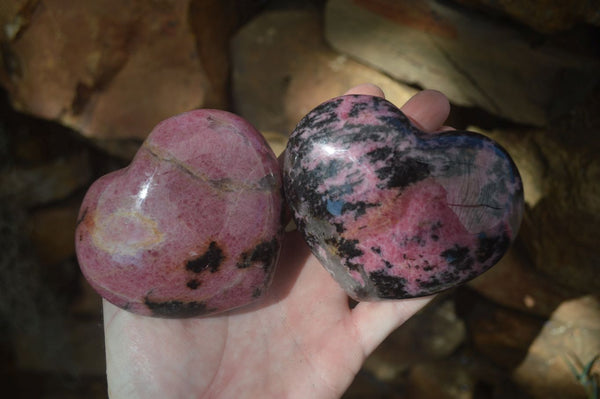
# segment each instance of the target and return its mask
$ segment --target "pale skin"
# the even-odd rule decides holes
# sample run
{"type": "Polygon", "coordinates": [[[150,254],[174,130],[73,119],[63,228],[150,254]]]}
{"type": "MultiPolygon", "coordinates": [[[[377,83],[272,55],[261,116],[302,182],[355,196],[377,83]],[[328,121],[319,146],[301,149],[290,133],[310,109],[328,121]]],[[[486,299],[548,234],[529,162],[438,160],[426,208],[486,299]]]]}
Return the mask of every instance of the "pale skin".
{"type": "MultiPolygon", "coordinates": [[[[112,399],[157,398],[339,398],[351,383],[367,357],[387,336],[427,303],[432,297],[395,301],[363,302],[351,309],[346,295],[312,254],[297,231],[286,233],[273,284],[261,300],[238,310],[211,317],[173,320],[140,316],[122,310],[104,300],[104,320],[109,394],[112,399]]],[[[447,98],[439,92],[427,90],[417,94],[400,109],[420,128],[429,132],[447,130],[442,125],[448,116],[450,107],[447,98]]],[[[345,94],[366,94],[384,97],[382,89],[366,83],[351,89],[345,94]]]]}

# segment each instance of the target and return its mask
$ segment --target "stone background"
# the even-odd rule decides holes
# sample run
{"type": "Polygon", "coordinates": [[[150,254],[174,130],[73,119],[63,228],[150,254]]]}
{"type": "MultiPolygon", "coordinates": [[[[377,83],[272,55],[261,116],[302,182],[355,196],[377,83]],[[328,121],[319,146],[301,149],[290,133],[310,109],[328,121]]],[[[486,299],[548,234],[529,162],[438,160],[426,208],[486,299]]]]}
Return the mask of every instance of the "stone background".
{"type": "Polygon", "coordinates": [[[495,268],[467,285],[445,293],[394,333],[371,355],[344,398],[593,398],[593,382],[599,383],[600,362],[592,364],[587,375],[575,376],[600,353],[600,121],[600,2],[596,0],[544,0],[522,1],[472,0],[278,0],[80,0],[0,0],[0,233],[0,374],[10,398],[106,398],[102,324],[99,298],[80,276],[74,253],[73,233],[78,206],[87,187],[99,176],[126,165],[152,126],[166,117],[197,107],[215,107],[234,111],[251,121],[267,138],[277,153],[283,150],[287,135],[303,115],[321,102],[365,81],[380,85],[390,100],[400,105],[421,88],[439,89],[447,94],[454,105],[448,124],[492,136],[512,154],[523,176],[527,207],[521,232],[514,246],[495,268]]]}

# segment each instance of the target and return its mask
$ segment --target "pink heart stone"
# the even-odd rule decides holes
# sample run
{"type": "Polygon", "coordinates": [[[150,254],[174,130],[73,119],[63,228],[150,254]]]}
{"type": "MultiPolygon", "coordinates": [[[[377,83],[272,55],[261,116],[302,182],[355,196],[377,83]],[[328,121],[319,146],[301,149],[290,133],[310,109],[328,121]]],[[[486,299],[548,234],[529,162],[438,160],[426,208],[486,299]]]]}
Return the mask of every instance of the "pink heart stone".
{"type": "Polygon", "coordinates": [[[479,275],[497,263],[515,237],[523,214],[523,190],[518,170],[506,151],[493,141],[481,135],[464,131],[429,134],[416,129],[399,109],[383,98],[361,95],[346,95],[323,103],[302,119],[290,137],[284,156],[284,182],[285,194],[297,225],[315,255],[350,296],[358,300],[397,299],[424,296],[461,284],[479,275]]]}
{"type": "Polygon", "coordinates": [[[220,312],[247,304],[262,296],[270,284],[280,247],[282,202],[280,174],[277,159],[262,136],[249,124],[238,116],[219,110],[198,110],[176,116],[159,123],[150,134],[128,167],[103,176],[90,187],[82,204],[76,230],[76,250],[81,270],[89,282],[99,294],[117,306],[138,314],[162,317],[189,317],[220,312]]]}

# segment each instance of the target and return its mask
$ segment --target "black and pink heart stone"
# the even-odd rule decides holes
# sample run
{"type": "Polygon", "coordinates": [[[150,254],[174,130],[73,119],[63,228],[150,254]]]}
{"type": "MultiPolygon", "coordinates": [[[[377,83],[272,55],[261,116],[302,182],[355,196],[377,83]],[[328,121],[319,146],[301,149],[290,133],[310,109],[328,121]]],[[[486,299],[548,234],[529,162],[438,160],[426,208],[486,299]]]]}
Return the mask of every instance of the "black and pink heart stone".
{"type": "Polygon", "coordinates": [[[517,169],[507,152],[496,143],[482,135],[464,131],[429,134],[416,128],[398,108],[382,98],[362,95],[346,95],[323,103],[302,119],[290,137],[285,153],[283,178],[286,198],[297,225],[316,257],[350,296],[358,300],[399,299],[429,295],[463,283],[481,274],[498,262],[514,239],[522,218],[524,200],[521,180],[517,169]]]}
{"type": "MultiPolygon", "coordinates": [[[[292,134],[284,155],[283,187],[297,225],[316,257],[350,296],[358,300],[399,299],[428,295],[465,282],[486,271],[502,257],[517,233],[523,210],[523,191],[518,171],[506,151],[485,136],[467,132],[429,134],[416,129],[399,109],[382,98],[362,95],[347,95],[325,102],[305,116],[292,134]]],[[[197,110],[162,121],[151,133],[129,167],[104,176],[91,186],[82,204],[76,232],[77,255],[83,274],[102,296],[119,307],[143,315],[178,318],[214,314],[248,304],[265,295],[269,287],[281,247],[282,179],[277,160],[260,133],[240,117],[218,110],[197,110]]]]}

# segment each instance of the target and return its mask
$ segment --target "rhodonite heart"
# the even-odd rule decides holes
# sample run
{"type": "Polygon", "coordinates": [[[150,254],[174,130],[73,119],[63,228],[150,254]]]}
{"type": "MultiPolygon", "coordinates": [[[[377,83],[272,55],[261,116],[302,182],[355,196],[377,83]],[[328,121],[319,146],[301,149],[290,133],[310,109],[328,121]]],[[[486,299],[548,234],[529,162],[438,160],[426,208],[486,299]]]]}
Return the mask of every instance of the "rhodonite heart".
{"type": "Polygon", "coordinates": [[[155,127],[128,167],[102,177],[91,186],[82,204],[76,231],[76,248],[81,270],[92,286],[105,298],[117,306],[138,314],[166,317],[190,317],[228,310],[251,302],[262,296],[269,286],[280,248],[282,196],[280,171],[277,160],[264,139],[254,128],[238,116],[218,110],[197,110],[168,119],[155,127]]]}
{"type": "Polygon", "coordinates": [[[397,299],[428,295],[468,281],[490,268],[503,256],[518,231],[523,211],[523,191],[519,173],[509,155],[497,144],[484,136],[464,131],[429,134],[417,129],[397,107],[382,98],[362,95],[345,95],[323,103],[302,119],[290,137],[284,156],[284,184],[285,194],[297,225],[315,255],[350,296],[358,300],[397,299]]]}

